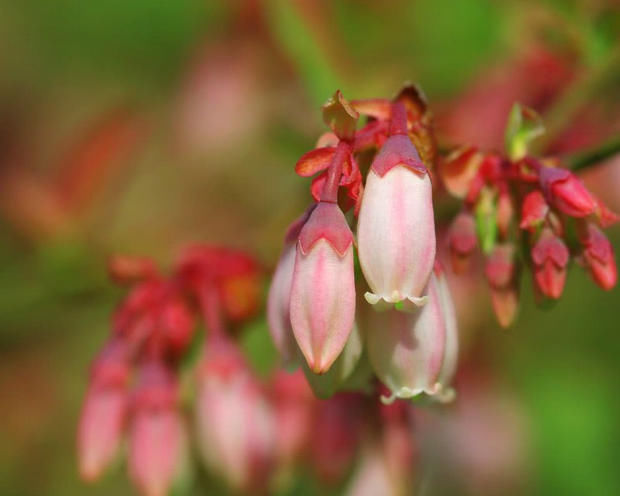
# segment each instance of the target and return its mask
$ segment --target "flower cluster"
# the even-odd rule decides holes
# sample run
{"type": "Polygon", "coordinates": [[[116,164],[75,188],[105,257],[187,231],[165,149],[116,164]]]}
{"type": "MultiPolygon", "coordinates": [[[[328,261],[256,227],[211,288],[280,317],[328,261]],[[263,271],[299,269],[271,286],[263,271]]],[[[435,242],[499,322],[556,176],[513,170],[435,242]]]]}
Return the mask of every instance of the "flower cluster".
{"type": "Polygon", "coordinates": [[[111,335],[93,364],[78,431],[78,452],[81,475],[87,480],[96,480],[116,456],[125,432],[128,439],[128,469],[134,484],[147,496],[166,495],[174,481],[181,480],[187,467],[188,443],[187,430],[181,408],[180,385],[181,371],[194,344],[197,318],[202,316],[208,329],[201,358],[195,372],[197,381],[196,420],[200,447],[209,466],[217,466],[235,484],[245,484],[262,473],[257,460],[268,460],[262,453],[271,442],[269,431],[273,425],[262,421],[265,394],[249,369],[235,341],[225,329],[224,322],[237,322],[255,314],[259,301],[259,272],[257,263],[245,254],[217,247],[196,246],[187,250],[180,258],[169,276],[163,276],[149,259],[118,257],[110,261],[110,272],[114,281],[132,287],[114,315],[111,335]],[[222,421],[237,423],[236,429],[249,425],[264,425],[264,433],[254,429],[241,439],[247,446],[232,446],[223,436],[222,421]]]}
{"type": "Polygon", "coordinates": [[[269,296],[268,315],[274,342],[289,365],[301,360],[310,382],[319,393],[328,394],[345,385],[357,369],[367,369],[363,362],[367,361],[374,372],[389,389],[391,398],[408,398],[424,393],[443,399],[451,398],[450,384],[456,365],[458,342],[454,309],[445,278],[436,261],[435,223],[429,170],[436,158],[430,115],[420,92],[413,86],[404,89],[393,101],[381,99],[346,101],[338,91],[323,107],[324,120],[332,129],[318,140],[317,148],[303,155],[295,166],[300,176],[315,176],[311,188],[315,203],[289,228],[269,296]],[[357,243],[348,224],[357,216],[357,243]],[[355,276],[355,251],[364,277],[355,276]],[[369,117],[365,126],[358,127],[359,114],[369,117]],[[367,315],[368,304],[380,313],[367,315]],[[365,302],[357,302],[359,293],[364,295],[365,302]],[[353,210],[348,220],[344,213],[353,210]]]}
{"type": "Polygon", "coordinates": [[[532,271],[538,300],[560,298],[565,284],[567,269],[571,256],[587,269],[597,285],[606,290],[613,288],[617,280],[617,271],[612,246],[601,230],[616,222],[619,218],[588,190],[573,172],[562,167],[556,158],[537,158],[529,152],[530,142],[545,131],[535,111],[515,105],[509,117],[506,133],[506,154],[483,152],[472,146],[460,148],[444,159],[438,170],[449,193],[463,200],[463,209],[451,224],[448,235],[453,270],[458,273],[466,271],[469,261],[478,244],[486,259],[485,273],[491,293],[493,306],[500,325],[507,326],[513,322],[518,308],[520,272],[520,246],[526,246],[525,262],[532,271]]]}

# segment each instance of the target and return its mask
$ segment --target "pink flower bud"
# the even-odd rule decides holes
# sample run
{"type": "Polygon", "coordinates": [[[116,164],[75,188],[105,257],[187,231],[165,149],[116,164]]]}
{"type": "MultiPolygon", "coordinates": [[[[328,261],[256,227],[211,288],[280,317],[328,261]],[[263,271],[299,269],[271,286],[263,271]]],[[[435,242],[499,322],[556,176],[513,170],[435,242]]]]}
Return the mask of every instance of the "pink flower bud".
{"type": "Polygon", "coordinates": [[[521,216],[520,228],[532,231],[539,227],[543,222],[549,211],[549,207],[545,200],[541,191],[535,190],[526,195],[523,201],[521,216]]]}
{"type": "Polygon", "coordinates": [[[392,310],[377,314],[376,325],[367,332],[366,339],[369,359],[377,376],[391,391],[392,397],[387,399],[388,402],[396,398],[408,398],[424,393],[431,395],[436,395],[438,399],[448,401],[453,396],[448,387],[456,365],[457,346],[456,323],[454,316],[454,309],[445,286],[440,287],[437,276],[433,274],[428,285],[428,303],[411,314],[392,310]]]}
{"type": "Polygon", "coordinates": [[[492,254],[487,260],[485,268],[485,274],[490,287],[493,307],[496,316],[501,326],[506,327],[510,326],[515,319],[518,308],[518,273],[514,258],[514,246],[510,244],[503,244],[496,246],[492,254]]]}
{"type": "Polygon", "coordinates": [[[100,477],[103,472],[117,454],[126,418],[128,405],[128,395],[126,390],[128,375],[128,368],[122,347],[119,343],[111,343],[103,351],[93,367],[91,382],[83,407],[78,428],[78,457],[80,474],[84,480],[93,481],[100,477]]]}
{"type": "Polygon", "coordinates": [[[401,481],[396,480],[390,472],[388,464],[381,446],[379,443],[368,442],[366,446],[362,449],[361,458],[357,466],[345,492],[345,496],[373,496],[378,495],[395,496],[401,494],[409,494],[411,491],[402,491],[404,488],[397,484],[401,481]]]}
{"type": "Polygon", "coordinates": [[[448,237],[451,259],[452,268],[455,273],[462,273],[467,269],[472,254],[477,244],[476,228],[474,219],[471,213],[463,211],[454,220],[449,228],[448,237]]]}
{"type": "Polygon", "coordinates": [[[311,370],[316,373],[323,373],[327,371],[343,349],[352,330],[355,310],[355,291],[353,261],[353,238],[344,216],[336,204],[320,202],[301,231],[298,243],[291,293],[290,310],[292,328],[298,344],[311,370]]]}
{"type": "Polygon", "coordinates": [[[417,151],[407,136],[397,135],[390,137],[376,157],[368,174],[358,222],[358,248],[361,267],[372,291],[365,294],[368,303],[375,304],[382,300],[388,303],[409,302],[415,305],[423,304],[425,300],[423,293],[433,267],[436,247],[431,183],[426,169],[422,163],[417,151]]]}
{"type": "Polygon", "coordinates": [[[296,246],[299,235],[303,227],[314,207],[313,205],[298,219],[288,229],[283,250],[274,273],[268,296],[267,307],[267,315],[271,337],[283,360],[286,367],[295,367],[299,352],[293,332],[290,315],[290,297],[296,257],[296,246]]]}
{"type": "Polygon", "coordinates": [[[613,248],[610,242],[600,229],[591,223],[588,223],[583,234],[580,237],[580,241],[583,247],[583,261],[596,284],[604,290],[610,290],[616,285],[617,279],[617,268],[613,248]]]}
{"type": "Polygon", "coordinates": [[[596,207],[596,203],[595,199],[576,176],[566,169],[550,167],[542,167],[540,171],[540,184],[549,202],[559,210],[568,215],[574,217],[585,217],[593,213],[596,207]]]}
{"type": "Polygon", "coordinates": [[[511,197],[506,185],[504,183],[504,188],[500,189],[499,198],[498,198],[496,219],[500,236],[504,239],[508,236],[510,227],[514,214],[514,210],[511,197]]]}
{"type": "Polygon", "coordinates": [[[199,371],[196,410],[197,431],[199,448],[207,467],[223,477],[236,490],[255,493],[267,484],[275,448],[276,434],[273,413],[259,384],[252,376],[235,346],[229,342],[221,342],[207,353],[199,371]]]}
{"type": "Polygon", "coordinates": [[[155,362],[146,364],[141,371],[140,383],[136,391],[135,403],[129,436],[129,470],[132,480],[145,496],[166,496],[174,482],[180,475],[186,461],[186,436],[181,416],[176,406],[178,394],[177,385],[174,378],[164,365],[155,362]]]}
{"type": "Polygon", "coordinates": [[[557,299],[561,296],[564,286],[566,278],[566,270],[569,259],[569,251],[562,239],[554,235],[550,229],[545,229],[532,249],[531,255],[534,266],[534,276],[537,286],[545,296],[553,299],[557,299]]]}

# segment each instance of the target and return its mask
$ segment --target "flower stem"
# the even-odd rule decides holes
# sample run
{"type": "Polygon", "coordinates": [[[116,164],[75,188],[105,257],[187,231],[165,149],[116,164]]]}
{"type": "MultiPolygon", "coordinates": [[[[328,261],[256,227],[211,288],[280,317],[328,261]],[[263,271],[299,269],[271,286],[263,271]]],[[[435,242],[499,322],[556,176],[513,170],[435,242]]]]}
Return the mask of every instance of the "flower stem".
{"type": "Polygon", "coordinates": [[[407,120],[407,114],[405,106],[402,102],[396,102],[392,104],[392,111],[390,133],[392,135],[408,135],[407,120]]]}
{"type": "Polygon", "coordinates": [[[342,173],[343,164],[351,150],[351,146],[347,141],[341,140],[338,145],[329,167],[327,178],[322,191],[320,200],[326,202],[337,203],[338,199],[338,190],[342,173]]]}
{"type": "Polygon", "coordinates": [[[598,146],[567,157],[565,161],[569,168],[575,171],[587,169],[611,157],[616,154],[620,153],[620,136],[618,136],[598,146]]]}

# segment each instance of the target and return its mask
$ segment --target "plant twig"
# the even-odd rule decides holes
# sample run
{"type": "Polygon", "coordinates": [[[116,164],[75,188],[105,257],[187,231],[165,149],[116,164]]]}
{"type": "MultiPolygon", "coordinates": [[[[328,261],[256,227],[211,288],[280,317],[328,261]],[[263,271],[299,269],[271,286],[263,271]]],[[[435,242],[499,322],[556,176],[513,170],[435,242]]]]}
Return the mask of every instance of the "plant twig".
{"type": "Polygon", "coordinates": [[[620,135],[602,144],[584,151],[575,154],[568,157],[564,161],[569,168],[575,171],[587,169],[611,157],[616,154],[620,153],[620,135]]]}

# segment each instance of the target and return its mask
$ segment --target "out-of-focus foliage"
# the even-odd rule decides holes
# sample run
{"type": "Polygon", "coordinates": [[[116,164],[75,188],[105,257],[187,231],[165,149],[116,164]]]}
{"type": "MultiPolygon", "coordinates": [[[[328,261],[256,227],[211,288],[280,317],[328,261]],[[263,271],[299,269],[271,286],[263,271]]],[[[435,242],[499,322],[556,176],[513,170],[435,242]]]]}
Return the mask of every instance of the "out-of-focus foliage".
{"type": "MultiPolygon", "coordinates": [[[[613,2],[459,0],[454,2],[345,0],[152,1],[0,0],[0,405],[0,494],[13,495],[133,494],[121,469],[90,488],[78,480],[75,459],[75,427],[91,358],[103,340],[119,293],[105,280],[105,257],[112,252],[143,254],[167,261],[176,247],[195,240],[223,243],[255,252],[269,269],[276,261],[285,227],[310,201],[305,182],[297,179],[292,166],[322,126],[317,108],[337,88],[354,97],[391,93],[405,80],[419,81],[429,97],[445,147],[479,132],[491,138],[516,98],[540,110],[553,136],[550,149],[571,151],[602,142],[620,131],[620,12],[613,2]],[[97,122],[115,108],[127,109],[137,119],[140,138],[131,146],[107,158],[111,137],[97,133],[97,122]],[[93,191],[86,204],[71,208],[59,187],[68,162],[93,170],[80,180],[93,191]],[[71,153],[89,138],[99,161],[71,153]]],[[[495,377],[492,393],[510,396],[522,418],[526,460],[504,479],[490,478],[480,493],[476,473],[441,468],[428,482],[429,494],[619,494],[617,459],[620,440],[618,387],[620,339],[617,311],[620,291],[601,293],[579,268],[572,266],[563,299],[546,312],[535,308],[531,280],[522,290],[524,304],[517,327],[500,333],[483,298],[464,300],[465,370],[485,362],[485,373],[495,377]]],[[[613,209],[620,210],[620,164],[617,158],[584,179],[613,209]]],[[[263,316],[250,323],[244,346],[256,367],[266,374],[274,357],[263,316]]],[[[307,473],[299,473],[288,494],[326,494],[307,473]]],[[[223,489],[200,472],[184,494],[222,493],[223,489]]],[[[609,232],[613,245],[620,246],[618,228],[609,232]]],[[[479,281],[461,284],[481,292],[479,281]]],[[[446,451],[474,448],[446,444],[446,451]]]]}

